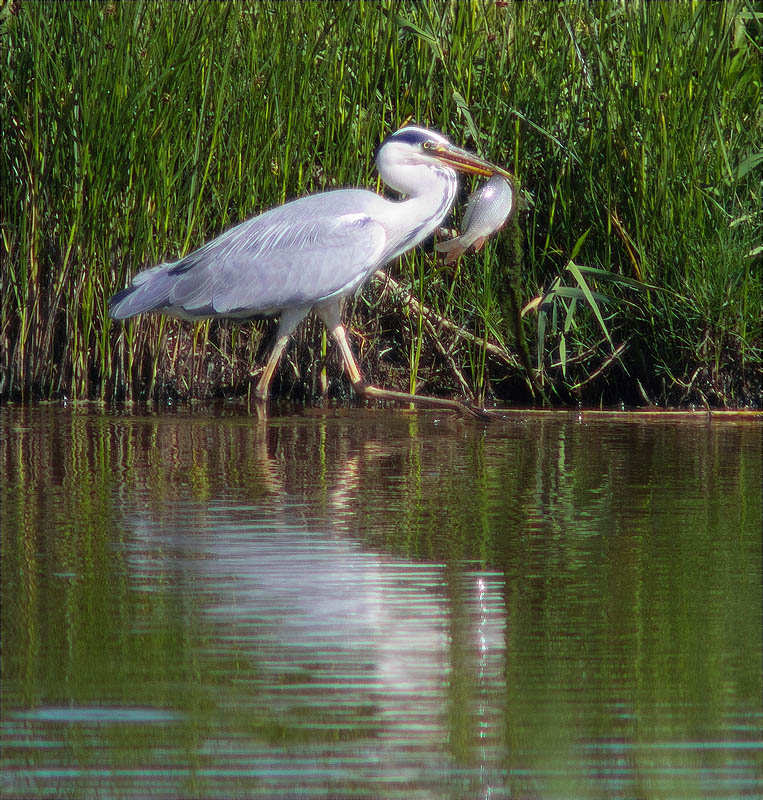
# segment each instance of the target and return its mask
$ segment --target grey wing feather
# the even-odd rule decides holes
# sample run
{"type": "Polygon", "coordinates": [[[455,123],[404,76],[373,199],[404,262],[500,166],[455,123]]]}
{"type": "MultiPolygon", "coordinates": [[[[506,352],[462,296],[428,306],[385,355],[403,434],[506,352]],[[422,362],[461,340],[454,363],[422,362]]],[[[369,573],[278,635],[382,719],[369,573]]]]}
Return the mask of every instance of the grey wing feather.
{"type": "Polygon", "coordinates": [[[295,223],[289,222],[237,232],[237,236],[221,242],[205,254],[204,259],[177,281],[170,296],[171,304],[181,306],[189,311],[210,305],[216,314],[243,313],[250,310],[267,313],[286,308],[311,305],[320,300],[353,288],[364,279],[385,248],[386,235],[382,227],[368,216],[357,214],[295,223]]]}
{"type": "Polygon", "coordinates": [[[379,210],[378,204],[386,202],[373,193],[357,190],[347,190],[316,195],[298,200],[237,225],[176,263],[159,265],[136,276],[132,286],[112,298],[110,314],[120,319],[152,308],[190,317],[223,315],[242,316],[275,313],[285,308],[306,307],[333,295],[349,292],[361,283],[380,262],[387,250],[388,238],[384,227],[371,216],[357,209],[379,210]]]}

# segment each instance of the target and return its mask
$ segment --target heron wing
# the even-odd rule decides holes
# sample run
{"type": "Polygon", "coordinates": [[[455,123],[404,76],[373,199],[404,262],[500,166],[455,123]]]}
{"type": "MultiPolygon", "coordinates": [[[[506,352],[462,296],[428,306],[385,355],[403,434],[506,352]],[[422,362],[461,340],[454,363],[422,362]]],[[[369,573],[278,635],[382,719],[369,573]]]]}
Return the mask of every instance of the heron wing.
{"type": "Polygon", "coordinates": [[[371,213],[373,204],[365,195],[384,201],[369,192],[335,192],[303,198],[241,223],[177,263],[167,273],[173,279],[168,303],[193,315],[248,315],[272,313],[287,308],[310,306],[326,298],[353,290],[375,269],[387,248],[387,234],[383,224],[371,213]],[[364,201],[368,210],[357,212],[358,200],[364,201]],[[349,194],[358,196],[354,204],[349,194]]]}

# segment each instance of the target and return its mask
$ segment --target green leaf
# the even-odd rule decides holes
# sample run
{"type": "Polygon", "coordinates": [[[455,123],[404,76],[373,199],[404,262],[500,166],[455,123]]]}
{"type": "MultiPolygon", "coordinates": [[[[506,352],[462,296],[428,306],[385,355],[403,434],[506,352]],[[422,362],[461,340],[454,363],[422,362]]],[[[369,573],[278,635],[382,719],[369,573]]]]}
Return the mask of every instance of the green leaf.
{"type": "Polygon", "coordinates": [[[614,351],[614,346],[608,330],[600,311],[599,307],[582,273],[577,266],[571,260],[567,265],[566,269],[571,273],[580,287],[584,295],[586,300],[594,313],[611,347],[614,351]]]}
{"type": "Polygon", "coordinates": [[[558,312],[557,314],[558,305],[555,301],[552,306],[551,327],[552,334],[556,334],[558,327],[558,312]]]}
{"type": "Polygon", "coordinates": [[[409,19],[401,15],[397,15],[397,19],[398,25],[402,28],[406,28],[410,30],[420,38],[425,41],[435,49],[441,58],[442,55],[440,43],[435,35],[430,31],[426,30],[414,23],[409,19]]]}
{"type": "Polygon", "coordinates": [[[749,156],[741,162],[737,168],[736,173],[737,181],[741,181],[750,171],[756,168],[759,164],[763,163],[763,151],[760,151],[749,156]]]}
{"type": "Polygon", "coordinates": [[[459,111],[464,117],[471,136],[476,144],[481,139],[465,99],[458,91],[454,90],[453,93],[453,98],[459,111]]]}
{"type": "Polygon", "coordinates": [[[572,250],[570,257],[570,261],[573,261],[576,257],[587,237],[590,232],[591,228],[589,227],[578,239],[575,244],[572,250]]]}
{"type": "Polygon", "coordinates": [[[640,291],[647,290],[666,292],[688,303],[687,298],[669,289],[610,272],[610,271],[598,268],[581,265],[576,265],[581,273],[592,276],[615,283],[621,284],[640,291]]]}
{"type": "Polygon", "coordinates": [[[574,314],[576,307],[578,298],[573,297],[567,310],[567,314],[565,320],[564,329],[564,333],[563,335],[569,332],[570,328],[574,326],[574,314]]]}
{"type": "MultiPolygon", "coordinates": [[[[557,298],[566,298],[583,299],[588,302],[588,295],[580,288],[572,286],[561,286],[552,293],[550,291],[543,303],[552,302],[557,298]]],[[[601,304],[605,304],[614,302],[614,298],[609,297],[600,293],[594,292],[589,289],[589,295],[601,304]]]]}
{"type": "Polygon", "coordinates": [[[538,319],[537,330],[538,328],[537,357],[538,371],[540,376],[542,374],[543,360],[544,345],[546,325],[546,314],[544,311],[540,310],[538,314],[538,319]]]}

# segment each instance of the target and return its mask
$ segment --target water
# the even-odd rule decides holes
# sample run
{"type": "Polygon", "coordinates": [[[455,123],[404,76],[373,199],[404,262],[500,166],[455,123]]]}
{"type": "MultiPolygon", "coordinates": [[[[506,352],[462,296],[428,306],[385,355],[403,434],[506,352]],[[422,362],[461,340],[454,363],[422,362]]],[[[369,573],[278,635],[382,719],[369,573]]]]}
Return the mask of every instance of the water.
{"type": "Polygon", "coordinates": [[[10,406],[0,409],[2,476],[2,695],[0,792],[7,797],[179,797],[378,798],[763,797],[763,745],[761,569],[763,425],[757,421],[526,414],[486,428],[445,414],[357,410],[313,412],[273,419],[265,427],[238,410],[143,414],[10,406]]]}

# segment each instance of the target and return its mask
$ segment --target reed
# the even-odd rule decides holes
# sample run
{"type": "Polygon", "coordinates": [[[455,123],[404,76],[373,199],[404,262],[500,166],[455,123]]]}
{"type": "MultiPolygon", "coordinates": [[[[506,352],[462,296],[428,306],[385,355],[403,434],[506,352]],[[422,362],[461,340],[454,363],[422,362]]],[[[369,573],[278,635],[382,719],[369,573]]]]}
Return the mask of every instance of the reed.
{"type": "MultiPolygon", "coordinates": [[[[0,182],[0,397],[149,398],[247,394],[253,369],[266,347],[270,325],[187,324],[152,317],[114,325],[106,317],[107,298],[141,268],[187,252],[235,222],[294,196],[337,186],[376,186],[372,155],[380,139],[411,117],[515,170],[532,201],[522,218],[521,265],[500,236],[452,271],[436,266],[430,253],[415,254],[390,268],[428,307],[471,334],[469,339],[442,333],[439,345],[418,312],[391,304],[373,285],[349,308],[363,367],[371,377],[445,393],[462,391],[459,375],[479,397],[521,401],[540,383],[557,402],[760,404],[763,367],[761,252],[761,16],[748,1],[724,3],[582,4],[436,2],[337,4],[6,3],[0,11],[0,182]],[[538,298],[517,327],[508,288],[518,268],[524,302],[538,298]],[[510,366],[487,345],[513,350],[526,337],[533,359],[510,366]],[[570,263],[594,269],[584,273],[594,306],[567,268],[570,263]]],[[[321,329],[307,322],[295,340],[274,387],[283,395],[310,400],[321,385],[321,329]]],[[[333,393],[346,391],[333,362],[333,393]]]]}

